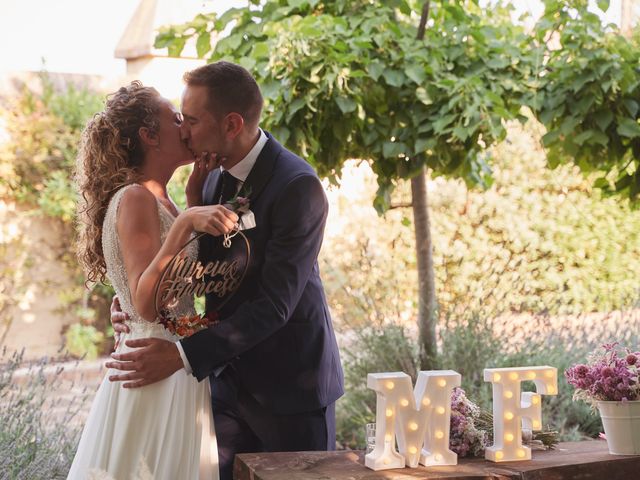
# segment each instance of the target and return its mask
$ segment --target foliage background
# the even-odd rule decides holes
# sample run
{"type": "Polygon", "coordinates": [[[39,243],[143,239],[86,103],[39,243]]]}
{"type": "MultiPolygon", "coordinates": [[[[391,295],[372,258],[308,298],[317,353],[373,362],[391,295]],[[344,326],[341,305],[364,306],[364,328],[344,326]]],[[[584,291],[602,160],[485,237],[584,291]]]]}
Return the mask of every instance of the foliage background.
{"type": "MultiPolygon", "coordinates": [[[[47,72],[41,72],[39,88],[31,90],[24,86],[20,94],[11,98],[0,107],[0,115],[7,130],[8,141],[0,144],[0,192],[3,200],[15,202],[30,215],[44,217],[54,222],[55,229],[51,232],[64,247],[53,253],[64,273],[58,276],[76,279],[68,288],[55,285],[59,301],[59,309],[74,311],[78,321],[64,332],[65,345],[69,352],[79,357],[87,355],[90,359],[111,348],[111,339],[105,336],[109,329],[105,309],[110,297],[110,288],[98,287],[88,291],[84,288],[84,276],[75,257],[75,219],[76,197],[73,181],[75,162],[80,133],[89,117],[103,108],[104,94],[69,84],[61,90],[55,88],[47,72]]],[[[10,308],[29,285],[39,281],[35,268],[42,260],[43,252],[30,252],[24,239],[17,237],[13,242],[1,244],[0,269],[2,281],[0,292],[0,322],[7,332],[11,321],[10,308]]]]}

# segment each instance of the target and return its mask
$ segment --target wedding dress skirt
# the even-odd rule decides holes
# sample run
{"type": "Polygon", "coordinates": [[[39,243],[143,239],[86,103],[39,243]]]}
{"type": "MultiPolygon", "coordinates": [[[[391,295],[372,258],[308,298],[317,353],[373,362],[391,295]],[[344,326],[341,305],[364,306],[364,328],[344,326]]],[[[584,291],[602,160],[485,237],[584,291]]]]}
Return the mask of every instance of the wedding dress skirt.
{"type": "MultiPolygon", "coordinates": [[[[209,381],[199,382],[182,369],[166,379],[156,383],[135,389],[124,389],[121,382],[110,383],[107,376],[123,372],[110,369],[100,385],[90,411],[68,479],[165,480],[218,480],[217,446],[213,423],[209,381]]],[[[117,352],[132,350],[124,345],[124,340],[138,338],[157,337],[172,340],[172,336],[161,325],[151,324],[146,328],[142,325],[134,323],[130,334],[123,337],[117,352]]]]}

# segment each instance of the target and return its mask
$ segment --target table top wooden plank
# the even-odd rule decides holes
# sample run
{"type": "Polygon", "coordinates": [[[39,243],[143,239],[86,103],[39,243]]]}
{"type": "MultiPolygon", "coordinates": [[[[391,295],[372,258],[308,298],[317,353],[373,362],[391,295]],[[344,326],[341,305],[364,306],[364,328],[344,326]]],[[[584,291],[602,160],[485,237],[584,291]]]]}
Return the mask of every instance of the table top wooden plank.
{"type": "Polygon", "coordinates": [[[593,480],[606,478],[606,480],[629,480],[640,477],[640,456],[618,456],[609,454],[605,440],[562,443],[555,449],[546,451],[534,450],[532,461],[494,463],[479,458],[461,459],[457,466],[423,467],[374,471],[364,467],[364,451],[251,453],[237,455],[234,467],[234,479],[239,480],[381,480],[442,479],[457,480],[566,480],[570,479],[593,480]]]}

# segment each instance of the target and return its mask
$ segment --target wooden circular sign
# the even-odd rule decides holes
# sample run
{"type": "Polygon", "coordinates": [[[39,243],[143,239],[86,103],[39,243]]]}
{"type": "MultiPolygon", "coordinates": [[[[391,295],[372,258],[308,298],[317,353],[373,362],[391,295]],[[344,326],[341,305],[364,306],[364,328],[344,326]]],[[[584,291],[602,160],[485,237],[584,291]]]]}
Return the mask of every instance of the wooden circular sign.
{"type": "Polygon", "coordinates": [[[240,230],[230,235],[217,236],[201,233],[197,235],[184,245],[165,267],[156,286],[155,299],[156,312],[161,317],[170,318],[172,309],[183,299],[207,295],[209,310],[219,311],[229,300],[240,286],[248,268],[250,256],[250,246],[247,238],[240,230]],[[198,244],[205,253],[196,254],[198,244]]]}

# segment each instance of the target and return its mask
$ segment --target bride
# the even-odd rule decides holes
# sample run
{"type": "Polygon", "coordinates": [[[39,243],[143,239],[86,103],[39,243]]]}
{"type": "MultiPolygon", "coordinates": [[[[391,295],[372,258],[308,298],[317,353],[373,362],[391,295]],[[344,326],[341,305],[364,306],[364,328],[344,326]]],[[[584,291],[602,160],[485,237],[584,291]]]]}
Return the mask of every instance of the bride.
{"type": "MultiPolygon", "coordinates": [[[[103,281],[108,277],[120,300],[122,310],[129,314],[130,332],[125,339],[153,337],[176,341],[180,339],[157,321],[154,294],[156,284],[164,267],[196,231],[217,235],[229,233],[238,219],[234,213],[220,206],[192,207],[181,213],[167,193],[167,183],[177,167],[194,161],[180,137],[181,116],[169,101],[161,97],[156,90],[135,81],[108,97],[104,111],[95,115],[83,133],[78,160],[78,187],[81,194],[79,255],[90,281],[103,281]]],[[[68,479],[86,479],[94,473],[122,480],[147,474],[156,479],[218,479],[217,447],[210,403],[209,382],[199,382],[181,368],[166,380],[140,388],[129,389],[108,381],[109,370],[98,390],[90,411],[68,479]]],[[[207,176],[204,167],[197,161],[189,181],[188,190],[197,190],[207,176]]],[[[194,314],[192,299],[182,299],[171,311],[176,317],[194,314]]],[[[123,338],[116,347],[117,352],[128,351],[123,338]]]]}

